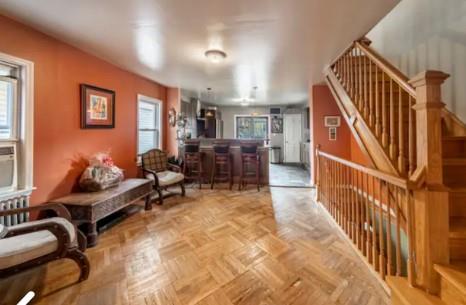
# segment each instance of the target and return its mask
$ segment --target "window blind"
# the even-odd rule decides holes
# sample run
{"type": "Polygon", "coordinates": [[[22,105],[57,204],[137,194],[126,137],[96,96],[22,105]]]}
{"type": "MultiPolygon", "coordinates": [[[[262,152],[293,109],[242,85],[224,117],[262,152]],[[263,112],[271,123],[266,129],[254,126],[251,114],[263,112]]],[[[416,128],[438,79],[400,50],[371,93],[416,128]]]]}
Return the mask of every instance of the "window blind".
{"type": "Polygon", "coordinates": [[[139,120],[138,125],[138,154],[141,154],[151,149],[155,148],[159,148],[159,122],[160,118],[159,109],[159,105],[151,102],[139,101],[138,112],[139,112],[138,119],[139,120]]]}

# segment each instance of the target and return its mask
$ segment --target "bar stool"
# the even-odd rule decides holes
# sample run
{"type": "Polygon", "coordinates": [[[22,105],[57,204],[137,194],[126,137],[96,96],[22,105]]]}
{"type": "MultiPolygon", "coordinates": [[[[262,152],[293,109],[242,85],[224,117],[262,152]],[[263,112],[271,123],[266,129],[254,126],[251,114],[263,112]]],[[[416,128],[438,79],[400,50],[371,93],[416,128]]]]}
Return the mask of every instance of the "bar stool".
{"type": "Polygon", "coordinates": [[[229,143],[225,142],[213,142],[213,149],[214,153],[213,158],[213,163],[211,175],[211,188],[212,190],[215,182],[229,182],[229,188],[231,191],[233,182],[232,175],[231,161],[230,148],[229,143]]]}
{"type": "Polygon", "coordinates": [[[240,179],[238,189],[239,191],[243,187],[249,182],[257,184],[257,190],[260,191],[260,157],[258,153],[258,145],[253,143],[240,143],[241,162],[240,175],[240,179]]]}
{"type": "Polygon", "coordinates": [[[189,180],[198,181],[200,190],[202,187],[203,174],[202,165],[202,155],[200,151],[200,145],[199,140],[195,142],[191,142],[184,145],[184,154],[183,171],[185,178],[189,180]]]}

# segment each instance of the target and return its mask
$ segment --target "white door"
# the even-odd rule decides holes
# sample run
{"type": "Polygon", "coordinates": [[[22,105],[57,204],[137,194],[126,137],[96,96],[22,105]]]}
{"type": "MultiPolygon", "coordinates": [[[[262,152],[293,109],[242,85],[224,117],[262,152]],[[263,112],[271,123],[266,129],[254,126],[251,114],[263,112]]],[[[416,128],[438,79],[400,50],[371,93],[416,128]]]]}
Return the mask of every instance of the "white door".
{"type": "Polygon", "coordinates": [[[301,114],[285,114],[284,117],[284,162],[289,163],[300,163],[300,144],[302,137],[302,118],[301,114]]]}

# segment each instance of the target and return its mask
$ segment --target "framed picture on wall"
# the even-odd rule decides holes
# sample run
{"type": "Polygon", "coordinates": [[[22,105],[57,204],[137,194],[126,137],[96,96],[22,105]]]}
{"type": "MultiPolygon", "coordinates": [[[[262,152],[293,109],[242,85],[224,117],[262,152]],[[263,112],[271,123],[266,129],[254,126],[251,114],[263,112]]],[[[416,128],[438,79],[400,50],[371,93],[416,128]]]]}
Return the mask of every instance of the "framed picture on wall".
{"type": "Polygon", "coordinates": [[[111,90],[101,88],[85,84],[80,84],[81,94],[81,128],[85,129],[92,128],[115,128],[115,92],[111,90]]]}
{"type": "Polygon", "coordinates": [[[326,116],[325,115],[324,120],[325,127],[339,127],[340,125],[340,116],[326,116]]]}
{"type": "Polygon", "coordinates": [[[284,133],[283,132],[283,120],[282,118],[274,117],[271,121],[271,133],[278,134],[284,133]]]}

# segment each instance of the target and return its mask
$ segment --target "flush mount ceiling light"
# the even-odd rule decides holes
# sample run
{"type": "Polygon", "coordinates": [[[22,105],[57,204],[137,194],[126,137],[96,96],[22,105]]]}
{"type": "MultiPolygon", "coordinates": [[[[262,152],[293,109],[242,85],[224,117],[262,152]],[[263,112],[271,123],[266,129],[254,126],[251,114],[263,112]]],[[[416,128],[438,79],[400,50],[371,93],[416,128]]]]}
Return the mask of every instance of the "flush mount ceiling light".
{"type": "Polygon", "coordinates": [[[220,50],[216,49],[210,49],[205,52],[206,59],[207,57],[212,63],[216,64],[221,62],[227,57],[226,53],[220,50]]]}

